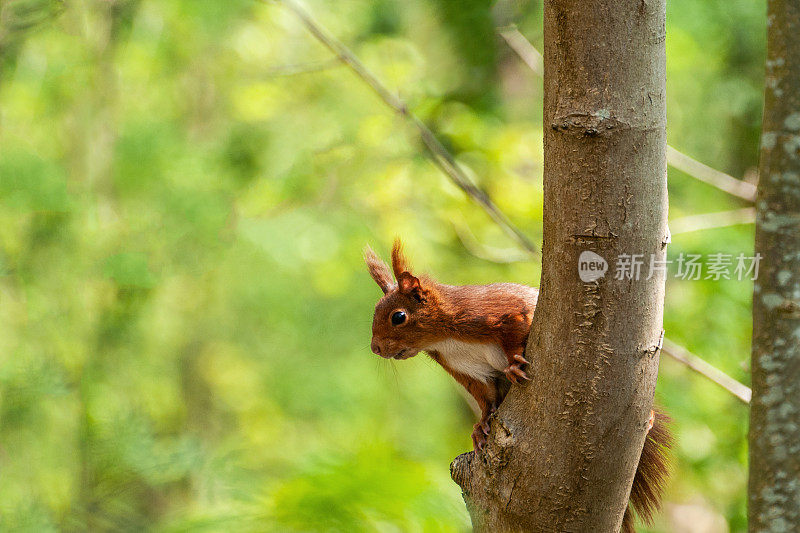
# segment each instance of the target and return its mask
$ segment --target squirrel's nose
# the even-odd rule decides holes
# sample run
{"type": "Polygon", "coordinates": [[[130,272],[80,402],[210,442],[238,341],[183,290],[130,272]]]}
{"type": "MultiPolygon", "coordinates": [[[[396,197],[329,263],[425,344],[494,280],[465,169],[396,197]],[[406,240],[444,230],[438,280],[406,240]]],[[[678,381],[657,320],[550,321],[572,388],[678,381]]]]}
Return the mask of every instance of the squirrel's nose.
{"type": "Polygon", "coordinates": [[[371,348],[374,353],[378,355],[382,354],[381,353],[381,350],[379,345],[376,340],[372,340],[371,344],[371,348]]]}

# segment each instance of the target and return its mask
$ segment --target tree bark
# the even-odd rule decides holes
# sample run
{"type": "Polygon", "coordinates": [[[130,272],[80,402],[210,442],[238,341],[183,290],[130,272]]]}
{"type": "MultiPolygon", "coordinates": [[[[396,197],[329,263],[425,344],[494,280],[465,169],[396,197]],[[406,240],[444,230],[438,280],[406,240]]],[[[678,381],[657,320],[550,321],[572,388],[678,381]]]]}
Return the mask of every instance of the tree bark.
{"type": "Polygon", "coordinates": [[[800,0],[768,0],[768,37],[762,143],[757,200],[755,249],[762,257],[754,286],[752,362],[752,397],[750,423],[749,529],[753,532],[800,531],[800,37],[800,0]]]}
{"type": "Polygon", "coordinates": [[[545,0],[544,7],[545,98],[544,238],[541,292],[527,349],[532,381],[525,387],[514,386],[493,420],[487,446],[478,454],[471,452],[457,457],[451,466],[452,477],[461,487],[476,531],[586,531],[611,532],[619,530],[644,441],[656,380],[662,325],[665,270],[658,270],[648,279],[650,258],[665,260],[667,232],[665,73],[665,0],[545,0]],[[579,255],[590,250],[607,260],[610,270],[596,281],[582,282],[578,274],[579,255]],[[636,255],[645,262],[639,279],[616,279],[614,266],[623,254],[636,255]]]}

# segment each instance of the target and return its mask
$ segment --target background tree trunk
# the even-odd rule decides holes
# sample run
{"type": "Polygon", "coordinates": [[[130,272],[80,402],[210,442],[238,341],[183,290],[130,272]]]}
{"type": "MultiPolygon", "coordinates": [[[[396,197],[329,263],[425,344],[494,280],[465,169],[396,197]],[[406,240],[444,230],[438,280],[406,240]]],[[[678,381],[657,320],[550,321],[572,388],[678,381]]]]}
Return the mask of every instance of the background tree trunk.
{"type": "Polygon", "coordinates": [[[480,453],[458,456],[451,467],[454,480],[461,486],[476,530],[581,531],[618,531],[643,443],[656,380],[662,323],[665,271],[658,271],[648,280],[650,256],[664,260],[667,236],[665,73],[665,1],[547,0],[544,5],[545,102],[544,237],[541,294],[527,350],[532,380],[526,388],[513,387],[493,422],[487,447],[480,453]],[[578,277],[578,258],[583,251],[593,251],[607,260],[610,269],[603,278],[585,284],[578,277]],[[639,254],[644,263],[639,280],[615,279],[615,265],[620,254],[639,254]]]}
{"type": "Polygon", "coordinates": [[[753,309],[752,382],[753,391],[750,424],[750,460],[749,511],[750,531],[800,531],[800,36],[800,0],[769,0],[768,5],[768,42],[761,158],[759,173],[755,249],[763,257],[754,287],[753,309]]]}

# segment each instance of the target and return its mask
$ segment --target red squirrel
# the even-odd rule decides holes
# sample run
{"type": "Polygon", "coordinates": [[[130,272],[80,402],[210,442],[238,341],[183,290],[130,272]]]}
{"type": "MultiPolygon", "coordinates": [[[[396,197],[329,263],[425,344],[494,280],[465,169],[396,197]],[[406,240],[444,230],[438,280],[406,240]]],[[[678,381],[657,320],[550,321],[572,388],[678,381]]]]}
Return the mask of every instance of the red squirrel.
{"type": "MultiPolygon", "coordinates": [[[[376,303],[373,321],[371,348],[374,353],[386,359],[406,360],[424,351],[441,366],[474,397],[481,411],[481,417],[474,427],[472,438],[476,453],[482,449],[489,433],[490,418],[505,397],[512,384],[529,380],[526,369],[531,364],[523,357],[538,297],[538,289],[515,283],[456,286],[441,284],[426,276],[418,277],[412,274],[402,251],[402,243],[396,239],[391,253],[391,269],[368,246],[363,253],[370,274],[385,295],[376,303]]],[[[648,523],[659,506],[668,471],[666,452],[673,440],[666,426],[669,418],[661,412],[652,410],[646,439],[631,491],[630,502],[640,517],[648,523]]],[[[633,519],[629,508],[625,514],[622,532],[633,532],[633,519]]]]}

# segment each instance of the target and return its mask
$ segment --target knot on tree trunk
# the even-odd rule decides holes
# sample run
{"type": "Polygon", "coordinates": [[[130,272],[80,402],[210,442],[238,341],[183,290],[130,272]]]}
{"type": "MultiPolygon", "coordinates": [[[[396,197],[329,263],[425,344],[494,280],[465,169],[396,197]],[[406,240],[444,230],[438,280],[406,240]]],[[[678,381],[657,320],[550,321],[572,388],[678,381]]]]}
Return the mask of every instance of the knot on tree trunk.
{"type": "Polygon", "coordinates": [[[595,112],[573,112],[555,117],[551,126],[554,131],[581,135],[592,137],[609,133],[613,130],[618,129],[629,129],[630,125],[612,116],[610,111],[606,109],[600,109],[595,112]]]}

